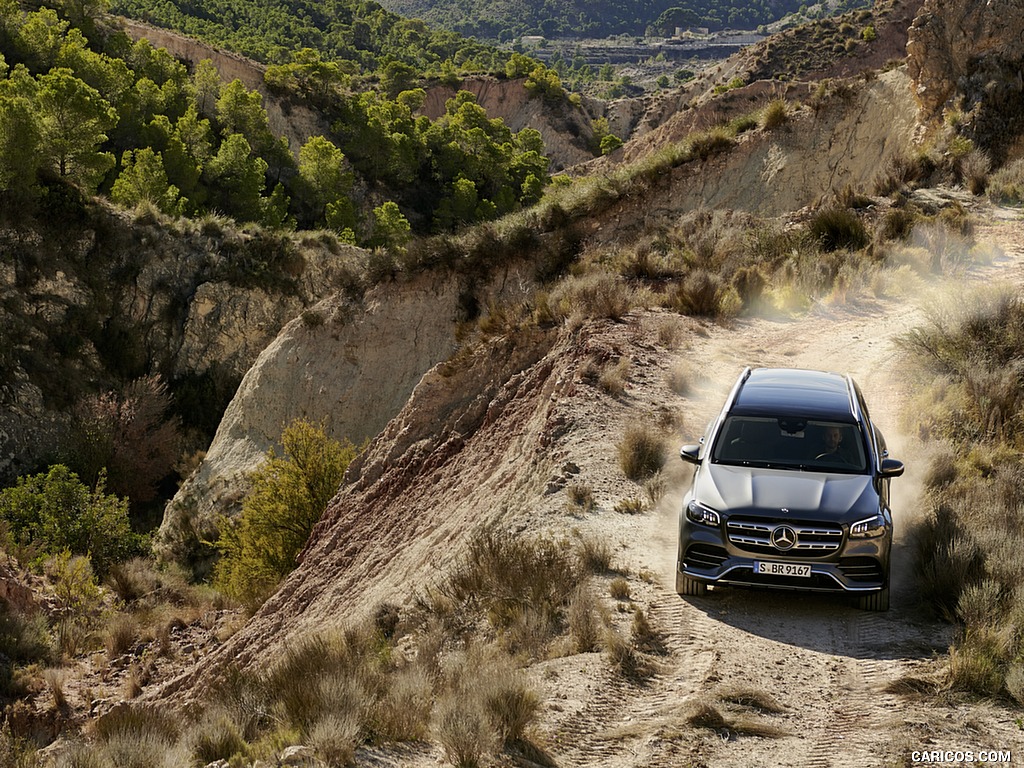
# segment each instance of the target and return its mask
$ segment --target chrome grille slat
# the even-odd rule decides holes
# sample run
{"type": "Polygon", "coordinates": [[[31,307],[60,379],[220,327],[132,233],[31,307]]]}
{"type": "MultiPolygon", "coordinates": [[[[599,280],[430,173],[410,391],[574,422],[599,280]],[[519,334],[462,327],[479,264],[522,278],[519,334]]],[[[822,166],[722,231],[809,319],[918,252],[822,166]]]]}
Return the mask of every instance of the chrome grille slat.
{"type": "Polygon", "coordinates": [[[807,555],[824,554],[838,550],[841,546],[844,534],[840,526],[825,526],[821,524],[803,524],[782,520],[767,522],[745,519],[731,519],[726,522],[726,530],[729,541],[736,546],[764,553],[779,554],[780,550],[776,549],[769,538],[775,526],[785,524],[796,532],[797,542],[787,553],[807,555]]]}

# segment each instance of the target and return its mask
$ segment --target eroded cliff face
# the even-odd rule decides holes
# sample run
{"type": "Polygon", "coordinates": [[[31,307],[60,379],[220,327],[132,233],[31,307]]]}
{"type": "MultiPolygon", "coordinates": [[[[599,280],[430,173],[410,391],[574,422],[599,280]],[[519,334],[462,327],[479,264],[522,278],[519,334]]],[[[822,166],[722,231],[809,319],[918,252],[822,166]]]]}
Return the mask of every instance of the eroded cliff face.
{"type": "Polygon", "coordinates": [[[57,224],[21,222],[15,227],[0,227],[0,249],[7,257],[0,278],[0,476],[8,481],[50,459],[59,458],[70,411],[84,395],[114,388],[144,374],[158,372],[169,382],[215,380],[231,390],[285,323],[311,305],[353,280],[352,272],[362,252],[342,245],[336,252],[315,241],[301,244],[286,235],[248,234],[220,224],[171,223],[152,217],[137,217],[94,201],[75,218],[60,218],[57,224]]]}
{"type": "MultiPolygon", "coordinates": [[[[686,163],[658,174],[644,193],[644,200],[623,199],[600,221],[589,222],[591,238],[602,242],[610,240],[626,241],[646,231],[670,225],[680,214],[705,207],[747,212],[763,216],[778,216],[825,201],[849,187],[869,191],[892,157],[910,152],[915,143],[918,123],[908,77],[903,69],[894,69],[866,82],[859,79],[841,84],[820,102],[817,108],[793,106],[785,123],[769,131],[758,130],[739,135],[737,145],[704,161],[686,163]]],[[[750,103],[766,103],[770,98],[808,96],[815,94],[805,83],[788,87],[762,81],[737,90],[713,113],[691,109],[629,143],[613,155],[591,165],[590,171],[604,170],[619,162],[640,161],[660,150],[685,140],[691,133],[743,113],[750,103]]]]}
{"type": "Polygon", "coordinates": [[[998,161],[1021,133],[1021,119],[1024,115],[1021,95],[1024,91],[1024,5],[1018,0],[926,0],[910,29],[907,47],[908,70],[914,84],[914,91],[924,119],[937,118],[947,108],[961,111],[972,135],[980,145],[992,150],[998,161]]]}
{"type": "Polygon", "coordinates": [[[270,447],[280,450],[281,431],[298,417],[322,425],[330,437],[359,444],[376,436],[403,407],[425,372],[450,357],[457,347],[456,332],[462,308],[468,300],[482,307],[494,302],[524,299],[534,284],[524,265],[509,265],[491,275],[485,284],[469,285],[464,277],[453,273],[425,274],[376,286],[357,300],[336,294],[289,323],[265,349],[247,373],[227,409],[204,461],[167,507],[159,537],[163,551],[171,557],[191,560],[202,569],[202,556],[194,553],[195,533],[206,539],[215,538],[219,516],[237,514],[248,485],[247,476],[263,462],[270,447]]]}

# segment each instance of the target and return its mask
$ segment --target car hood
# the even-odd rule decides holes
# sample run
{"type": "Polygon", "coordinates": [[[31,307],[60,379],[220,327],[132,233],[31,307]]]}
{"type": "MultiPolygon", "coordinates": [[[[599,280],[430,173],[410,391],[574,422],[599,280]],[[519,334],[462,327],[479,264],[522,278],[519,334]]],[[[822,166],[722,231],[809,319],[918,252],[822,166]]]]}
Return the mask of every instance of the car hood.
{"type": "Polygon", "coordinates": [[[722,512],[756,510],[776,513],[785,508],[794,514],[807,513],[839,519],[854,511],[869,514],[878,511],[878,498],[870,475],[835,474],[741,467],[708,463],[701,467],[694,490],[696,499],[722,512]]]}

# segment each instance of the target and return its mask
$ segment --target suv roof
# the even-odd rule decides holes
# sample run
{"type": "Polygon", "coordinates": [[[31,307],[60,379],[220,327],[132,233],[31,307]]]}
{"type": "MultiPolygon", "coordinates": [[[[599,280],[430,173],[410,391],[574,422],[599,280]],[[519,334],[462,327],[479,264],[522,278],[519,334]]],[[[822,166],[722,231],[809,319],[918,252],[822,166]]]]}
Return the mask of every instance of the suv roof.
{"type": "Polygon", "coordinates": [[[759,368],[744,371],[729,413],[735,415],[760,416],[796,416],[814,419],[828,419],[839,421],[856,422],[855,401],[852,381],[846,376],[836,373],[797,369],[759,368]]]}

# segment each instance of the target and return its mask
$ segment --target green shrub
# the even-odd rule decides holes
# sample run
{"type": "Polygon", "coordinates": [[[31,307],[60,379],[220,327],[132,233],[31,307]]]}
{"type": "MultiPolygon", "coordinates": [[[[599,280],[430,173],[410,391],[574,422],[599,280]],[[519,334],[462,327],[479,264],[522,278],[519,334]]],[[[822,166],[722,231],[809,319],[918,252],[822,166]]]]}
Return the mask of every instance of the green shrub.
{"type": "Polygon", "coordinates": [[[90,491],[65,465],[52,465],[46,473],[19,478],[16,485],[0,491],[0,519],[7,527],[14,544],[18,546],[33,545],[42,556],[51,556],[66,550],[73,554],[88,556],[97,574],[104,575],[114,564],[140,552],[143,548],[143,539],[131,531],[127,501],[105,493],[102,474],[94,490],[90,491]]]}
{"type": "Polygon", "coordinates": [[[84,650],[93,626],[98,617],[101,604],[101,595],[89,559],[82,555],[72,556],[66,549],[49,560],[46,565],[46,573],[53,585],[57,611],[56,631],[59,648],[66,656],[74,656],[84,650]]]}
{"type": "Polygon", "coordinates": [[[295,559],[330,500],[337,492],[347,467],[357,453],[352,443],[330,440],[323,430],[303,420],[297,420],[287,427],[282,436],[284,455],[278,458],[272,448],[264,465],[254,472],[251,478],[252,489],[244,500],[241,515],[237,521],[225,522],[218,543],[222,556],[214,570],[214,585],[252,608],[261,603],[296,565],[295,559]]]}
{"type": "Polygon", "coordinates": [[[856,214],[847,208],[831,207],[819,211],[812,218],[809,224],[809,232],[821,246],[824,250],[829,252],[843,249],[858,250],[865,247],[868,242],[868,238],[865,227],[856,214]]]}

